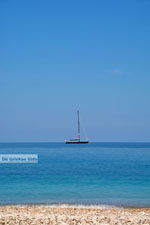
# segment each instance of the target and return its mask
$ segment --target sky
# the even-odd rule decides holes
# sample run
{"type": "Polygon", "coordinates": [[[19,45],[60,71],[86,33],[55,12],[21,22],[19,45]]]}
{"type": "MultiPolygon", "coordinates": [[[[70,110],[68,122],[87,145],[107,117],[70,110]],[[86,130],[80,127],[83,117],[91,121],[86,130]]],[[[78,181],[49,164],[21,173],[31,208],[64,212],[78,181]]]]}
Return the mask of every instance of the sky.
{"type": "Polygon", "coordinates": [[[77,124],[76,121],[76,112],[79,108],[81,116],[81,126],[85,131],[90,141],[150,141],[150,12],[150,0],[78,0],[74,1],[66,0],[28,0],[24,1],[16,0],[0,0],[0,142],[25,142],[48,141],[63,141],[68,138],[73,138],[76,133],[77,124]]]}

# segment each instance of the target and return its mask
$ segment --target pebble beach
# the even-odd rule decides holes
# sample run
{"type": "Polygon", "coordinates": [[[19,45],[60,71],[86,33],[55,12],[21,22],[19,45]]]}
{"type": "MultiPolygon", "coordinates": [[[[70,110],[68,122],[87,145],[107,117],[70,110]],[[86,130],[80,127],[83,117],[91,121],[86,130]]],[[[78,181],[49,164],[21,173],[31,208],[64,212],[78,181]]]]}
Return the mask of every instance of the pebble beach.
{"type": "Polygon", "coordinates": [[[135,224],[133,225],[141,224],[150,225],[150,208],[126,208],[118,207],[92,206],[58,205],[8,205],[6,206],[0,206],[0,225],[41,225],[39,224],[48,225],[70,225],[81,224],[83,225],[88,224],[93,225],[99,224],[108,225],[135,224]]]}

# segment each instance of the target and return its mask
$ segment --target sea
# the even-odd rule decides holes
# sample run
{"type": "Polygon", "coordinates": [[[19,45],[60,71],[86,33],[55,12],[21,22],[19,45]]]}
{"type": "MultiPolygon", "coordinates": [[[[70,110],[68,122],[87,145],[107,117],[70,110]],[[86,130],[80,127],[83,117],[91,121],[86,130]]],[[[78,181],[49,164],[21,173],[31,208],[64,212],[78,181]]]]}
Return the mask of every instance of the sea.
{"type": "Polygon", "coordinates": [[[0,143],[0,154],[38,154],[38,163],[0,163],[0,204],[60,204],[93,205],[121,206],[130,207],[150,207],[150,143],[103,143],[76,144],[54,143],[43,142],[41,143],[0,143]]]}

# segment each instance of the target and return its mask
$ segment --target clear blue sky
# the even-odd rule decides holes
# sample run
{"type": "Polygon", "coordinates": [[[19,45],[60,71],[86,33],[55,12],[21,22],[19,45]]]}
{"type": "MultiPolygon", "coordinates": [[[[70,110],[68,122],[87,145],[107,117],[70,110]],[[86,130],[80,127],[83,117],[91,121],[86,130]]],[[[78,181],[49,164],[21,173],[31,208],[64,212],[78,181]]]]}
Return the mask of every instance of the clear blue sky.
{"type": "Polygon", "coordinates": [[[0,3],[0,142],[23,141],[64,141],[65,138],[74,137],[76,126],[76,110],[80,109],[83,123],[90,140],[95,141],[150,141],[150,1],[146,0],[78,0],[74,1],[66,0],[27,0],[23,1],[17,0],[1,0],[0,3]]]}

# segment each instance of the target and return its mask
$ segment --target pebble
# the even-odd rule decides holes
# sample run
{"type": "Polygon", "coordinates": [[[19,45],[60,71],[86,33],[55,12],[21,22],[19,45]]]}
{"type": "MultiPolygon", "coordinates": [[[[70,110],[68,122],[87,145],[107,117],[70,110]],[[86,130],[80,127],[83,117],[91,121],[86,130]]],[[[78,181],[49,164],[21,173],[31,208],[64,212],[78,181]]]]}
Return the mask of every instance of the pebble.
{"type": "Polygon", "coordinates": [[[18,205],[19,206],[0,206],[0,225],[43,225],[88,225],[94,225],[98,224],[105,225],[138,225],[136,224],[150,225],[150,209],[120,208],[115,207],[109,208],[105,207],[105,208],[96,207],[86,208],[88,207],[65,206],[61,205],[54,207],[51,205],[43,205],[25,206],[27,205],[22,206],[18,205]]]}

